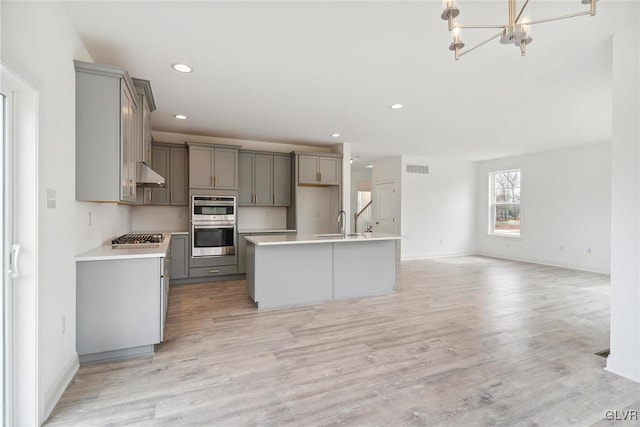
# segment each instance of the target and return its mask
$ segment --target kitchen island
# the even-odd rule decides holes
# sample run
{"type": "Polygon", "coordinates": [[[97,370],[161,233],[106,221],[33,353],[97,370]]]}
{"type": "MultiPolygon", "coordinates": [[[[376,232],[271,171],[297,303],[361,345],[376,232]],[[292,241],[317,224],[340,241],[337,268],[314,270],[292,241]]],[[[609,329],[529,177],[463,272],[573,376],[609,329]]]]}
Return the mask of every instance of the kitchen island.
{"type": "Polygon", "coordinates": [[[247,236],[247,292],[259,308],[269,308],[348,298],[392,293],[395,289],[396,277],[396,241],[401,237],[393,235],[378,233],[367,233],[358,236],[326,235],[285,235],[247,236]]]}

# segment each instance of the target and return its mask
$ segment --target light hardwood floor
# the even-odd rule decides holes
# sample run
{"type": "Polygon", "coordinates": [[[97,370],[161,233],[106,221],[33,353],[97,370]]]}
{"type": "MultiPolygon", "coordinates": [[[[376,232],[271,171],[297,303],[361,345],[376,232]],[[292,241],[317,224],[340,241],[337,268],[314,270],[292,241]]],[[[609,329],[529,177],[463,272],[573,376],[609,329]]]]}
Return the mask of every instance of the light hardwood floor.
{"type": "Polygon", "coordinates": [[[171,292],[165,343],[160,346],[155,356],[81,367],[48,421],[49,426],[150,425],[157,426],[210,425],[433,425],[481,425],[536,426],[614,424],[604,419],[606,410],[640,409],[640,385],[604,371],[605,359],[593,354],[608,347],[609,319],[609,280],[607,276],[551,267],[479,257],[403,262],[399,264],[397,294],[339,301],[294,308],[257,311],[246,295],[244,281],[175,286],[171,292]]]}

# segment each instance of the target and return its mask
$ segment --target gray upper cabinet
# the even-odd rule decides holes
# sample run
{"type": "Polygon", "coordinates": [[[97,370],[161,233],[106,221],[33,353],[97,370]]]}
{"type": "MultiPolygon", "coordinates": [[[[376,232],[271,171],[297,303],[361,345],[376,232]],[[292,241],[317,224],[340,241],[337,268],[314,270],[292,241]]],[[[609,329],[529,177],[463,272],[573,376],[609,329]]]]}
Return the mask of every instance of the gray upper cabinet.
{"type": "Polygon", "coordinates": [[[189,188],[200,189],[213,189],[234,190],[238,190],[238,149],[197,143],[187,143],[189,147],[189,188]]]}
{"type": "Polygon", "coordinates": [[[239,152],[239,181],[238,206],[289,206],[291,202],[291,159],[289,155],[281,155],[258,152],[239,152]]]}
{"type": "Polygon", "coordinates": [[[291,167],[291,155],[274,155],[273,158],[273,202],[274,206],[290,206],[291,204],[292,178],[291,167]]]}
{"type": "Polygon", "coordinates": [[[188,158],[188,151],[186,147],[171,147],[170,152],[169,183],[169,200],[171,205],[188,205],[189,201],[188,182],[188,169],[189,165],[188,158]]]}
{"type": "Polygon", "coordinates": [[[341,169],[341,156],[329,154],[298,154],[298,184],[319,185],[340,185],[341,169]]]}
{"type": "Polygon", "coordinates": [[[136,115],[138,107],[134,85],[126,70],[118,67],[107,66],[79,61],[74,61],[76,72],[76,200],[85,201],[120,202],[136,202],[136,168],[137,136],[136,115]]]}
{"type": "Polygon", "coordinates": [[[249,153],[239,152],[238,157],[238,193],[237,204],[240,206],[249,206],[253,205],[254,164],[255,156],[249,153]]]}
{"type": "Polygon", "coordinates": [[[155,101],[151,89],[150,81],[135,78],[131,78],[136,90],[138,105],[139,107],[136,115],[137,129],[139,138],[136,149],[136,162],[143,162],[151,167],[152,161],[151,112],[156,109],[155,101]]]}
{"type": "Polygon", "coordinates": [[[269,154],[240,152],[239,155],[239,180],[238,205],[243,206],[273,206],[273,155],[269,154]]]}
{"type": "Polygon", "coordinates": [[[187,148],[183,146],[178,146],[171,144],[153,144],[152,155],[152,162],[155,171],[165,178],[165,187],[153,188],[149,188],[145,189],[144,204],[153,205],[188,205],[188,155],[187,148]]]}

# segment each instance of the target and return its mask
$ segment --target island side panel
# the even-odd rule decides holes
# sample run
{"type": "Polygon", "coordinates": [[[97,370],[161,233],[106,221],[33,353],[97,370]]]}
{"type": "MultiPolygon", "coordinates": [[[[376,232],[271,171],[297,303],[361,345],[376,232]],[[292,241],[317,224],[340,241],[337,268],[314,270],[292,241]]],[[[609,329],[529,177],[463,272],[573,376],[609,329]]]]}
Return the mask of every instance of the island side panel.
{"type": "Polygon", "coordinates": [[[334,273],[334,283],[333,294],[335,299],[390,293],[394,291],[396,282],[396,240],[378,240],[376,241],[368,241],[348,243],[334,243],[333,259],[334,273]]]}
{"type": "MultiPolygon", "coordinates": [[[[245,258],[246,280],[247,292],[253,301],[256,302],[255,285],[255,244],[251,242],[245,240],[246,242],[245,258]]],[[[245,237],[240,237],[243,239],[245,237]]]]}
{"type": "Polygon", "coordinates": [[[255,286],[255,300],[260,308],[276,307],[325,301],[332,299],[332,244],[325,244],[250,245],[254,247],[253,262],[253,279],[255,286]]]}

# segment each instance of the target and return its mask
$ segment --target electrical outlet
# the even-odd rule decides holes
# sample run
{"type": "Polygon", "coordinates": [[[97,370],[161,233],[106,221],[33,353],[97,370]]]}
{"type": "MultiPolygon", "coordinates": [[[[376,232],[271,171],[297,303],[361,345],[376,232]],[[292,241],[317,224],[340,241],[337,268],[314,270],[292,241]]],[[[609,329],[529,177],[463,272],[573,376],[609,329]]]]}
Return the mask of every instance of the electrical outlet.
{"type": "Polygon", "coordinates": [[[591,248],[587,248],[587,254],[591,254],[592,253],[592,249],[591,248]]]}
{"type": "Polygon", "coordinates": [[[560,251],[564,251],[564,245],[560,245],[560,251]]]}
{"type": "Polygon", "coordinates": [[[62,316],[60,320],[61,334],[64,335],[65,335],[66,331],[66,316],[62,316]]]}
{"type": "Polygon", "coordinates": [[[88,213],[88,225],[91,226],[92,226],[92,213],[90,210],[88,213]]]}

